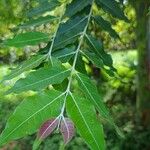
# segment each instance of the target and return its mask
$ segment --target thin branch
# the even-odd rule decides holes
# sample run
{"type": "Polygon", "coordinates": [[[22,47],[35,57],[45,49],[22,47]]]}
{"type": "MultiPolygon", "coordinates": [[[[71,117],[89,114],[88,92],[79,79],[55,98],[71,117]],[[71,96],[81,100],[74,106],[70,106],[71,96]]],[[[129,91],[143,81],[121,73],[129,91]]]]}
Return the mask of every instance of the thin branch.
{"type": "Polygon", "coordinates": [[[63,106],[61,110],[61,115],[63,116],[65,109],[67,97],[70,92],[71,94],[70,89],[72,80],[75,69],[76,64],[78,56],[81,46],[83,42],[84,37],[86,34],[88,27],[92,14],[92,8],[93,4],[92,2],[91,7],[89,14],[87,18],[87,20],[88,18],[87,23],[82,33],[81,34],[80,39],[79,37],[79,41],[80,41],[76,50],[74,59],[73,64],[72,66],[70,75],[68,85],[66,91],[66,95],[64,101],[63,106]]]}
{"type": "Polygon", "coordinates": [[[92,5],[93,7],[92,3],[93,4],[92,2],[90,12],[88,16],[87,24],[86,25],[83,32],[82,33],[79,39],[80,41],[78,47],[77,47],[74,59],[73,64],[71,71],[71,75],[69,81],[67,89],[68,93],[70,90],[70,88],[72,80],[73,73],[74,73],[77,60],[80,49],[83,42],[84,37],[86,34],[90,20],[92,13],[92,5]]]}

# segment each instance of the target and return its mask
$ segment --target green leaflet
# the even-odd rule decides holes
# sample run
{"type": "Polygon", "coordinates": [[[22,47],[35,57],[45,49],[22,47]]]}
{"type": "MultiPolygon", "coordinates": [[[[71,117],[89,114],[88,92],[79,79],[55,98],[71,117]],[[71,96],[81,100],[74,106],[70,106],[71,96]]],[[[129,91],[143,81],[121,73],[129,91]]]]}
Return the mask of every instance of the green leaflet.
{"type": "Polygon", "coordinates": [[[86,56],[96,67],[100,68],[104,68],[104,65],[102,59],[101,59],[94,53],[87,51],[83,51],[82,54],[86,56]]]}
{"type": "MultiPolygon", "coordinates": [[[[92,150],[105,150],[105,143],[103,129],[96,115],[95,106],[100,115],[116,128],[117,132],[120,132],[118,128],[115,124],[108,111],[101,99],[96,87],[85,74],[76,73],[75,76],[83,93],[83,98],[73,95],[70,91],[72,88],[74,73],[74,69],[80,72],[86,73],[84,63],[82,60],[82,53],[98,67],[104,69],[109,68],[110,74],[113,67],[113,62],[111,56],[104,51],[103,43],[91,36],[86,34],[88,31],[88,26],[90,23],[92,15],[92,9],[94,5],[93,0],[34,0],[37,6],[29,11],[27,15],[34,18],[19,27],[23,29],[30,27],[39,26],[39,25],[48,23],[58,18],[51,16],[42,17],[47,13],[50,13],[50,11],[54,11],[55,8],[68,3],[65,14],[62,18],[63,13],[59,15],[58,29],[57,26],[51,41],[48,34],[37,32],[32,32],[20,34],[12,39],[5,41],[5,45],[9,46],[22,47],[29,45],[35,45],[41,42],[49,41],[48,45],[39,52],[46,55],[38,55],[32,58],[13,71],[10,75],[6,76],[4,80],[12,79],[23,72],[36,67],[48,57],[51,59],[44,62],[44,67],[34,70],[27,75],[26,78],[18,80],[12,88],[7,93],[13,92],[18,93],[30,90],[42,92],[28,98],[21,103],[10,118],[0,138],[0,146],[12,140],[18,139],[25,136],[33,133],[47,120],[53,117],[62,117],[63,112],[65,109],[65,105],[61,106],[63,102],[66,102],[67,113],[73,120],[79,132],[92,150]],[[75,55],[74,62],[71,69],[66,69],[62,67],[62,63],[70,62],[71,58],[75,55]],[[86,37],[87,44],[90,48],[88,52],[78,53],[82,48],[85,35],[86,37]],[[44,92],[44,89],[50,85],[54,88],[62,92],[55,91],[44,92]],[[61,62],[57,60],[58,58],[61,62]]],[[[114,0],[96,0],[96,4],[116,17],[127,20],[120,8],[118,3],[114,0]]],[[[113,30],[108,22],[99,16],[94,17],[97,24],[110,33],[114,37],[118,37],[117,33],[113,30]]],[[[62,134],[66,137],[65,133],[62,134]]]]}
{"type": "Polygon", "coordinates": [[[94,108],[91,104],[90,102],[85,99],[78,97],[80,96],[75,96],[71,94],[71,98],[70,96],[67,100],[67,112],[70,116],[78,130],[80,135],[82,136],[91,149],[92,150],[104,150],[105,148],[105,142],[104,137],[103,128],[99,121],[98,121],[96,117],[96,113],[94,108]]]}
{"type": "Polygon", "coordinates": [[[40,4],[45,3],[43,2],[48,2],[48,0],[32,0],[39,3],[40,4]]]}
{"type": "MultiPolygon", "coordinates": [[[[82,56],[79,52],[78,57],[76,63],[75,69],[77,69],[75,70],[86,74],[85,64],[82,58],[82,56]]],[[[73,64],[74,59],[72,59],[69,61],[70,65],[74,65],[73,64]]]]}
{"type": "Polygon", "coordinates": [[[96,39],[90,35],[86,35],[87,43],[92,50],[98,55],[99,55],[99,56],[103,61],[104,64],[112,68],[113,62],[113,61],[110,54],[108,54],[104,51],[103,46],[101,42],[102,41],[100,41],[96,39]]]}
{"type": "Polygon", "coordinates": [[[128,20],[126,16],[125,16],[123,11],[122,10],[119,5],[119,3],[114,0],[96,0],[96,4],[100,7],[104,9],[104,10],[108,12],[113,16],[118,18],[119,19],[124,20],[128,22],[128,20]]]}
{"type": "Polygon", "coordinates": [[[23,24],[18,26],[17,28],[24,29],[32,27],[40,26],[40,25],[49,23],[54,21],[58,19],[58,17],[53,16],[49,16],[49,15],[45,17],[40,17],[36,19],[32,19],[23,24]]]}
{"type": "MultiPolygon", "coordinates": [[[[52,56],[60,60],[61,62],[66,63],[67,62],[74,56],[76,48],[74,45],[70,45],[68,46],[63,48],[56,51],[54,51],[52,52],[52,56]]],[[[39,51],[39,54],[47,54],[49,50],[50,44],[47,45],[47,46],[39,51]]]]}
{"type": "Polygon", "coordinates": [[[32,134],[37,131],[37,130],[41,125],[43,122],[50,118],[58,116],[60,112],[60,108],[61,109],[64,97],[64,93],[63,93],[56,91],[49,91],[47,92],[43,92],[28,98],[21,103],[16,109],[9,119],[5,128],[0,137],[0,146],[12,140],[15,140],[25,136],[28,135],[32,134]]]}
{"type": "Polygon", "coordinates": [[[114,38],[119,38],[119,36],[116,32],[111,26],[110,21],[109,23],[106,19],[105,21],[101,16],[95,16],[93,17],[97,24],[104,30],[108,32],[109,32],[110,36],[112,36],[114,38]]]}
{"type": "Polygon", "coordinates": [[[100,116],[107,120],[116,130],[117,134],[123,137],[123,135],[119,129],[114,122],[114,121],[109,112],[109,111],[105,105],[102,101],[102,97],[99,94],[96,87],[86,75],[79,73],[76,74],[76,79],[77,79],[80,86],[79,86],[87,98],[88,99],[89,99],[96,108],[100,114],[100,116]]]}
{"type": "Polygon", "coordinates": [[[92,0],[74,0],[68,5],[67,5],[66,9],[65,16],[70,17],[71,17],[82,10],[83,9],[87,6],[91,4],[92,2],[92,0]]]}
{"type": "Polygon", "coordinates": [[[58,32],[58,34],[62,34],[69,33],[69,32],[75,30],[73,29],[77,29],[78,33],[79,32],[83,31],[84,28],[86,23],[87,23],[87,16],[78,16],[73,18],[72,18],[66,22],[60,25],[58,32]],[[81,28],[82,29],[79,28],[80,26],[81,28]]]}
{"type": "Polygon", "coordinates": [[[93,51],[101,57],[103,50],[103,44],[101,40],[97,40],[97,39],[90,35],[87,35],[86,33],[85,39],[86,37],[86,41],[89,47],[92,48],[93,51]]]}
{"type": "Polygon", "coordinates": [[[70,44],[73,44],[77,39],[81,33],[84,29],[87,23],[87,16],[83,16],[85,17],[77,17],[70,19],[66,23],[62,24],[61,24],[55,39],[54,44],[53,50],[55,51],[55,50],[63,48],[70,44]]]}
{"type": "Polygon", "coordinates": [[[77,79],[81,89],[86,96],[93,104],[97,109],[102,117],[108,120],[109,121],[111,121],[112,120],[108,110],[105,106],[103,102],[102,103],[102,98],[99,94],[96,87],[86,75],[79,73],[76,74],[76,79],[77,79]]]}
{"type": "Polygon", "coordinates": [[[71,47],[67,47],[63,49],[55,51],[52,53],[52,56],[55,57],[60,60],[64,63],[69,61],[73,56],[75,54],[75,50],[76,50],[74,46],[69,46],[71,47]]]}
{"type": "Polygon", "coordinates": [[[76,70],[85,74],[87,73],[85,67],[85,63],[82,58],[82,56],[79,52],[78,56],[75,68],[76,70]]]}
{"type": "Polygon", "coordinates": [[[49,40],[49,35],[45,33],[37,32],[26,32],[28,33],[24,33],[16,35],[13,39],[9,39],[5,41],[4,40],[4,45],[9,46],[19,47],[23,47],[29,45],[35,45],[40,43],[41,42],[45,42],[49,40]]]}
{"type": "Polygon", "coordinates": [[[41,62],[45,59],[46,59],[46,55],[37,55],[30,58],[30,59],[25,61],[19,66],[13,70],[12,70],[10,74],[4,77],[3,82],[5,80],[9,80],[14,78],[24,72],[36,67],[40,65],[41,62]]]}
{"type": "Polygon", "coordinates": [[[45,68],[40,68],[39,70],[32,72],[28,75],[27,76],[27,77],[23,79],[19,79],[15,84],[10,90],[8,90],[7,94],[11,93],[12,92],[18,93],[30,90],[38,91],[43,89],[47,87],[48,85],[53,84],[59,84],[66,78],[70,75],[70,71],[69,69],[67,70],[62,67],[54,65],[53,67],[49,66],[43,67],[45,68]]]}
{"type": "Polygon", "coordinates": [[[62,92],[66,91],[68,84],[68,79],[66,79],[60,84],[53,84],[53,88],[58,91],[62,91],[62,92]]]}
{"type": "Polygon", "coordinates": [[[102,59],[94,53],[88,51],[84,51],[81,53],[85,56],[97,67],[104,70],[109,76],[114,77],[115,74],[113,73],[117,71],[115,70],[117,69],[113,68],[113,66],[109,68],[106,69],[105,67],[102,59]]]}
{"type": "Polygon", "coordinates": [[[53,10],[58,6],[61,4],[61,3],[56,0],[52,0],[48,1],[44,1],[40,3],[39,4],[38,6],[28,11],[27,14],[28,17],[32,17],[43,14],[44,13],[48,11],[52,11],[53,10]]]}

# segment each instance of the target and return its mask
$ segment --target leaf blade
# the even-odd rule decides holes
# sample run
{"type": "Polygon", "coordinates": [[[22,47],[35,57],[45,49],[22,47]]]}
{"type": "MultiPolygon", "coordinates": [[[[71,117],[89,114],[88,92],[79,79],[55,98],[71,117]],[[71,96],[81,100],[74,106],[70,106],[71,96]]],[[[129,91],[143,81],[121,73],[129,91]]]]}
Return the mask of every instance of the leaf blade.
{"type": "Polygon", "coordinates": [[[88,58],[95,66],[101,69],[105,68],[104,67],[104,65],[102,59],[101,59],[94,53],[87,51],[83,51],[82,54],[88,58]]]}
{"type": "Polygon", "coordinates": [[[43,2],[42,0],[41,4],[40,2],[38,6],[32,9],[31,9],[27,12],[27,16],[30,17],[31,17],[35,16],[40,15],[48,11],[52,11],[53,10],[57,7],[60,6],[60,2],[59,2],[56,0],[50,0],[50,2],[46,1],[43,2]]]}
{"type": "Polygon", "coordinates": [[[79,98],[79,96],[75,96],[71,94],[69,95],[71,96],[67,101],[67,112],[70,116],[78,130],[80,134],[88,144],[91,149],[94,150],[101,150],[105,149],[105,144],[103,130],[102,126],[98,121],[96,118],[96,113],[92,105],[85,99],[79,98]],[[86,105],[85,104],[86,101],[86,105]]]}
{"type": "Polygon", "coordinates": [[[77,74],[76,75],[76,79],[77,79],[81,89],[88,99],[90,99],[93,104],[95,105],[99,112],[103,117],[108,119],[109,122],[110,116],[109,112],[106,108],[103,102],[102,103],[102,99],[99,94],[96,87],[90,80],[86,75],[79,73],[77,74]]]}
{"type": "Polygon", "coordinates": [[[38,56],[34,56],[30,59],[24,62],[19,66],[13,70],[12,71],[10,74],[4,77],[3,81],[6,80],[10,80],[15,77],[26,71],[27,71],[40,65],[40,64],[46,57],[46,55],[42,56],[44,55],[36,55],[38,56]]]}
{"type": "Polygon", "coordinates": [[[64,118],[64,116],[61,122],[60,129],[60,131],[63,137],[65,145],[70,142],[71,139],[73,138],[74,134],[75,131],[73,122],[68,118],[64,118]]]}
{"type": "Polygon", "coordinates": [[[103,46],[102,42],[96,39],[92,36],[90,35],[86,35],[87,43],[89,46],[95,53],[96,54],[100,57],[105,65],[115,70],[113,66],[113,61],[111,55],[105,52],[103,46]]]}
{"type": "Polygon", "coordinates": [[[17,28],[22,29],[27,29],[27,28],[40,26],[40,25],[49,23],[54,21],[58,19],[58,17],[52,16],[48,16],[50,15],[43,17],[42,16],[36,19],[32,19],[26,22],[25,23],[18,26],[17,27],[17,28]]]}
{"type": "Polygon", "coordinates": [[[47,121],[43,123],[38,132],[38,134],[36,140],[34,141],[33,148],[31,149],[36,150],[38,148],[42,141],[50,135],[52,134],[52,133],[58,125],[59,121],[58,118],[52,118],[54,119],[47,120],[47,121]]]}
{"type": "Polygon", "coordinates": [[[47,86],[51,84],[58,84],[60,83],[66,78],[70,75],[70,69],[67,70],[61,67],[52,66],[54,67],[46,66],[48,67],[41,68],[38,70],[30,73],[25,79],[21,79],[17,81],[13,87],[9,90],[8,90],[7,94],[11,93],[12,92],[18,93],[30,90],[37,91],[38,91],[45,88],[47,86]]]}
{"type": "Polygon", "coordinates": [[[92,2],[92,0],[85,0],[77,1],[79,0],[74,0],[68,5],[67,5],[66,9],[65,16],[70,17],[74,16],[75,14],[79,12],[87,6],[91,4],[92,2]]]}
{"type": "Polygon", "coordinates": [[[119,18],[117,19],[126,20],[124,21],[128,22],[128,18],[124,15],[124,13],[121,9],[119,5],[119,3],[114,0],[96,0],[96,4],[100,7],[101,7],[105,10],[103,11],[106,11],[112,15],[113,16],[119,18]]]}
{"type": "Polygon", "coordinates": [[[67,47],[63,49],[56,51],[55,50],[52,54],[52,56],[58,58],[56,59],[62,60],[60,61],[64,63],[69,61],[75,53],[75,47],[73,46],[70,47],[67,47]]]}
{"type": "Polygon", "coordinates": [[[38,139],[44,139],[50,135],[54,130],[57,126],[59,122],[58,118],[54,118],[56,119],[51,119],[47,121],[43,124],[42,125],[39,130],[38,135],[38,139]]]}
{"type": "Polygon", "coordinates": [[[110,35],[111,36],[116,39],[117,37],[119,40],[119,36],[116,32],[111,26],[110,21],[109,23],[106,19],[105,21],[101,16],[95,16],[93,17],[96,22],[103,30],[107,31],[110,35]]]}
{"type": "Polygon", "coordinates": [[[102,98],[98,92],[96,87],[86,75],[79,73],[76,75],[76,79],[77,79],[81,89],[84,94],[86,95],[87,99],[89,99],[93,104],[96,108],[100,114],[100,116],[108,121],[115,129],[119,136],[120,135],[121,137],[125,137],[124,136],[118,127],[115,123],[112,117],[111,116],[109,111],[105,105],[102,101],[102,98]]]}
{"type": "Polygon", "coordinates": [[[83,31],[86,25],[88,17],[86,16],[82,17],[77,17],[69,19],[70,20],[60,25],[58,32],[55,39],[54,44],[53,51],[55,51],[75,42],[79,36],[83,31]]]}
{"type": "Polygon", "coordinates": [[[41,42],[45,42],[49,40],[49,35],[45,33],[39,32],[26,32],[28,33],[24,33],[16,35],[13,39],[9,39],[5,41],[4,40],[4,45],[9,46],[19,47],[23,47],[29,45],[35,45],[40,43],[41,42]]]}
{"type": "Polygon", "coordinates": [[[61,112],[59,112],[62,106],[62,99],[64,99],[64,93],[63,93],[56,91],[51,91],[48,93],[49,92],[44,92],[28,98],[21,103],[16,109],[9,119],[5,128],[0,137],[0,145],[2,145],[9,141],[18,139],[27,135],[33,134],[40,126],[43,122],[52,117],[57,117],[57,115],[61,112]],[[42,104],[41,102],[42,100],[42,104]]]}

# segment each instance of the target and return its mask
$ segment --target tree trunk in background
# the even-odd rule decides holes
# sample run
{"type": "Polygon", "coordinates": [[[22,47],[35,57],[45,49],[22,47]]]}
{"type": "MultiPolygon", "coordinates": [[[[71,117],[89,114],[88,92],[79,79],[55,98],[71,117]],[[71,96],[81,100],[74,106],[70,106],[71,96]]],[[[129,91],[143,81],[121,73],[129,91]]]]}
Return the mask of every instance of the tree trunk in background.
{"type": "Polygon", "coordinates": [[[137,68],[138,74],[138,84],[137,103],[137,107],[141,118],[142,123],[145,127],[149,127],[150,125],[150,16],[146,15],[148,14],[148,9],[150,5],[150,1],[148,0],[138,0],[134,2],[135,10],[136,8],[137,20],[137,28],[136,32],[137,36],[138,57],[138,70],[137,68]]]}

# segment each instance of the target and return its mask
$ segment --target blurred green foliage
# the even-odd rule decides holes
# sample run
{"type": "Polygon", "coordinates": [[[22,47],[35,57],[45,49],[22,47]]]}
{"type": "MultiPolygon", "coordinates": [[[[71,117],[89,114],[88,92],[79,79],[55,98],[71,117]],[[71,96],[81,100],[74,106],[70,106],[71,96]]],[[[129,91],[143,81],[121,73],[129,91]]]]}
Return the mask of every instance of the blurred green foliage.
{"type": "Polygon", "coordinates": [[[104,16],[104,20],[105,19],[112,22],[112,27],[118,34],[120,38],[121,39],[115,39],[111,37],[108,33],[102,30],[96,25],[95,24],[94,31],[92,27],[92,32],[98,37],[102,39],[104,43],[106,49],[113,50],[120,50],[131,49],[135,49],[136,47],[136,36],[135,32],[136,22],[136,13],[134,8],[127,2],[126,3],[124,9],[126,16],[128,16],[129,21],[128,23],[121,20],[114,19],[113,17],[105,13],[103,10],[95,8],[95,12],[97,15],[97,13],[102,16],[104,16]]]}

